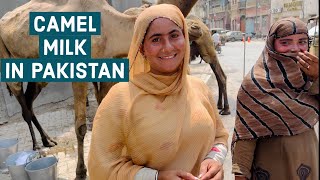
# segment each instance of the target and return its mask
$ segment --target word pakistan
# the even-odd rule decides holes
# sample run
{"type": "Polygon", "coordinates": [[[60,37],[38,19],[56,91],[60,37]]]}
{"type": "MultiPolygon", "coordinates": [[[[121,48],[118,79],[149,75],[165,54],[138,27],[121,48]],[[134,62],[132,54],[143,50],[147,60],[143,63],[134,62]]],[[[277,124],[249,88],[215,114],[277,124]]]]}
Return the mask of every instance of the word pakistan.
{"type": "Polygon", "coordinates": [[[1,59],[1,66],[2,71],[1,76],[1,81],[6,82],[25,82],[23,81],[34,82],[44,81],[51,82],[79,82],[83,81],[92,82],[119,82],[128,81],[129,77],[129,67],[128,59],[91,59],[91,35],[100,35],[101,31],[100,24],[101,16],[99,12],[30,12],[30,18],[29,31],[30,35],[39,35],[39,59],[1,59]]]}

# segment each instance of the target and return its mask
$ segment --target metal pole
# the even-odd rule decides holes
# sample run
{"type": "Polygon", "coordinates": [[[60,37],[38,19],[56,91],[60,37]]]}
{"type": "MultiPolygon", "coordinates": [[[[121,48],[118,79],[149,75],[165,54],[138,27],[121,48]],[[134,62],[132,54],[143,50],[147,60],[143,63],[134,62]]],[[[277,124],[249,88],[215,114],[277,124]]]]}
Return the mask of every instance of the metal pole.
{"type": "Polygon", "coordinates": [[[243,78],[245,75],[245,64],[246,50],[246,44],[245,35],[243,35],[244,51],[244,59],[243,63],[244,61],[243,66],[243,78]]]}
{"type": "Polygon", "coordinates": [[[256,8],[255,6],[256,13],[255,11],[256,15],[255,13],[255,18],[254,31],[257,32],[257,14],[258,4],[258,0],[256,0],[256,8]]]}

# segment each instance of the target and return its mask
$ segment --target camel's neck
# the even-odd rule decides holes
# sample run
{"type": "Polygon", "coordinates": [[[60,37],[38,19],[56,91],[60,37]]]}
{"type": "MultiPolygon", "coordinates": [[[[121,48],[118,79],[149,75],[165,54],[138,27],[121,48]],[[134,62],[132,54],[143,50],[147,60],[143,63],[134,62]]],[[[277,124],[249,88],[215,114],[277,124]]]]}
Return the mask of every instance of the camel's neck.
{"type": "Polygon", "coordinates": [[[177,6],[181,11],[185,17],[188,15],[192,8],[198,0],[158,0],[157,3],[158,4],[172,4],[177,6]]]}

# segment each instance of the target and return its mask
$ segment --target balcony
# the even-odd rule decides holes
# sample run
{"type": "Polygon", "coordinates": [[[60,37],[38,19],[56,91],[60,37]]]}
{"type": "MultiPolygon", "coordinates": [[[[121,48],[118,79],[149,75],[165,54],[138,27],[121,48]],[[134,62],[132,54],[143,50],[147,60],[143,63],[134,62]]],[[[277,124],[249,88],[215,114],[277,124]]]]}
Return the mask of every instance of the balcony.
{"type": "Polygon", "coordinates": [[[209,14],[213,14],[223,12],[225,12],[225,7],[219,6],[217,7],[216,7],[209,9],[209,14]]]}
{"type": "Polygon", "coordinates": [[[256,7],[257,3],[257,0],[246,0],[246,8],[255,7],[256,7]]]}
{"type": "Polygon", "coordinates": [[[240,1],[242,2],[238,2],[238,8],[241,9],[245,9],[246,7],[246,1],[240,1]]]}

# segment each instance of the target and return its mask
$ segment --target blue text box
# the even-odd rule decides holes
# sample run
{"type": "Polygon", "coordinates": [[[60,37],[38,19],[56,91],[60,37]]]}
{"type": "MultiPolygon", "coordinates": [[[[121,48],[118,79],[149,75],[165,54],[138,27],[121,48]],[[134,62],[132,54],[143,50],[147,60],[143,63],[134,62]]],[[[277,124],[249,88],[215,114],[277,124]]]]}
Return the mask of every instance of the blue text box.
{"type": "Polygon", "coordinates": [[[2,71],[1,76],[1,81],[4,82],[128,82],[129,78],[129,63],[128,59],[97,59],[75,60],[74,59],[68,60],[63,60],[59,59],[55,60],[41,59],[2,59],[1,66],[2,71]]]}
{"type": "Polygon", "coordinates": [[[66,58],[70,59],[70,57],[75,58],[73,59],[85,58],[90,59],[91,57],[91,37],[89,36],[61,36],[57,38],[58,37],[50,36],[40,36],[39,39],[39,54],[40,58],[45,59],[49,59],[60,58],[58,59],[66,58]]]}
{"type": "Polygon", "coordinates": [[[30,12],[29,16],[30,20],[29,27],[29,31],[30,35],[48,35],[53,36],[74,35],[100,35],[101,31],[100,21],[101,21],[101,12],[30,12]]]}

